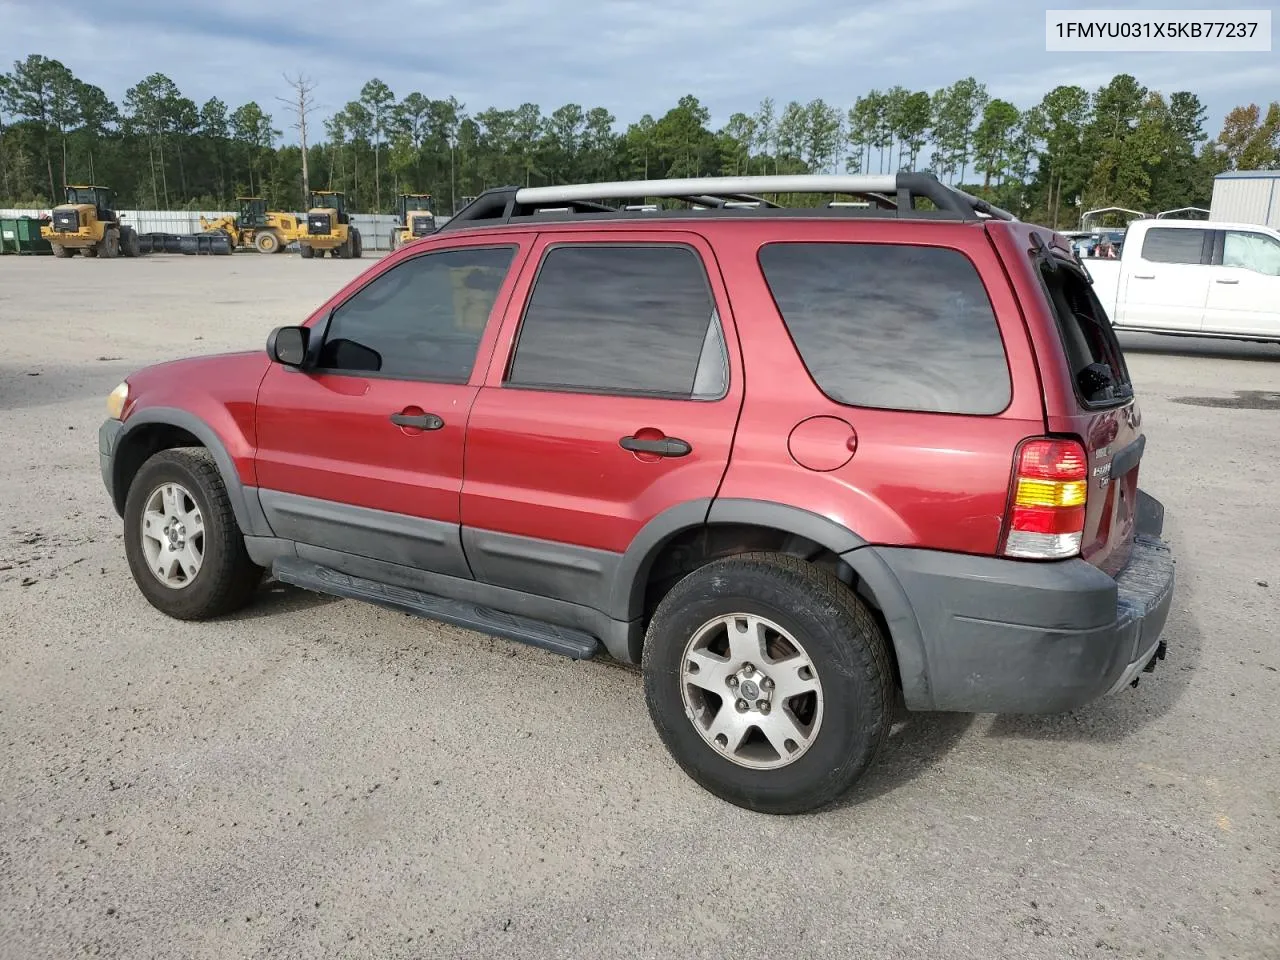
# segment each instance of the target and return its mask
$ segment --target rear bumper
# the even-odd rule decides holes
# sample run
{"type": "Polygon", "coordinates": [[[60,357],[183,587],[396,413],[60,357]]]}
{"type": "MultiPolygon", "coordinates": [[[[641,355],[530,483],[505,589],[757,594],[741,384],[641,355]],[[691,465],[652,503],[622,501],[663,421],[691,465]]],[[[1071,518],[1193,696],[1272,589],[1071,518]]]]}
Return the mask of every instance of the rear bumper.
{"type": "Polygon", "coordinates": [[[901,584],[919,630],[918,672],[903,678],[905,700],[914,709],[1004,713],[1052,713],[1068,711],[1125,687],[1166,653],[1161,636],[1173,598],[1174,560],[1170,548],[1159,536],[1164,511],[1157,501],[1140,492],[1139,526],[1129,564],[1114,579],[1081,559],[1039,563],[897,548],[876,550],[901,584]]]}

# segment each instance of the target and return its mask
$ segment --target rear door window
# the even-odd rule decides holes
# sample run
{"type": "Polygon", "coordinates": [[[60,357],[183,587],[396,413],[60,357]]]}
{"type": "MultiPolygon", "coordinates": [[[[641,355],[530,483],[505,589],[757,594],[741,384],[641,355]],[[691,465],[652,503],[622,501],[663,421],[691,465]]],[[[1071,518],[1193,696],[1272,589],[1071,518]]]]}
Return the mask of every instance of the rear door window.
{"type": "Polygon", "coordinates": [[[522,322],[507,384],[520,387],[606,394],[633,394],[682,399],[717,399],[724,395],[728,381],[727,353],[705,269],[697,252],[686,246],[674,244],[566,244],[550,248],[541,264],[522,322]]]}
{"type": "Polygon", "coordinates": [[[999,414],[1011,400],[1011,382],[1003,344],[993,308],[974,264],[958,250],[898,244],[818,242],[766,244],[760,251],[759,262],[781,316],[814,382],[831,399],[842,404],[875,408],[980,415],[999,414]]]}
{"type": "Polygon", "coordinates": [[[1150,228],[1144,237],[1141,254],[1143,259],[1151,262],[1193,264],[1208,263],[1205,252],[1211,241],[1212,231],[1203,229],[1181,228],[1166,228],[1150,228]]]}

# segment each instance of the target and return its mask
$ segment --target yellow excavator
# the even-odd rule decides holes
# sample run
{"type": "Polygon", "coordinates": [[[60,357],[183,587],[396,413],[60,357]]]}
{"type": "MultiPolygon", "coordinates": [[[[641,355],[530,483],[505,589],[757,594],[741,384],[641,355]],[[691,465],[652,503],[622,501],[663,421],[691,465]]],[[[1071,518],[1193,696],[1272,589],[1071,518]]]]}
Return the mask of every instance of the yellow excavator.
{"type": "Polygon", "coordinates": [[[254,247],[261,253],[280,253],[305,233],[302,221],[296,214],[266,210],[266,200],[260,197],[237,197],[240,212],[210,220],[200,216],[200,224],[202,231],[207,233],[221,231],[228,235],[233,249],[243,247],[254,247]]]}
{"type": "Polygon", "coordinates": [[[345,195],[339,191],[317,190],[311,192],[310,204],[304,226],[305,232],[299,239],[299,251],[302,258],[323,257],[327,251],[330,256],[346,259],[361,257],[363,250],[361,236],[358,229],[350,223],[350,218],[346,210],[345,195]]]}
{"type": "Polygon", "coordinates": [[[129,257],[138,257],[140,244],[136,231],[130,226],[122,224],[114,206],[114,194],[109,188],[89,185],[67,185],[65,202],[52,209],[50,223],[40,227],[41,237],[50,243],[55,257],[66,258],[79,253],[85,257],[113,258],[122,254],[129,257]]]}
{"type": "Polygon", "coordinates": [[[395,214],[396,222],[391,235],[391,246],[392,250],[417,238],[431,234],[436,230],[436,221],[432,206],[432,194],[400,194],[397,199],[395,214]]]}

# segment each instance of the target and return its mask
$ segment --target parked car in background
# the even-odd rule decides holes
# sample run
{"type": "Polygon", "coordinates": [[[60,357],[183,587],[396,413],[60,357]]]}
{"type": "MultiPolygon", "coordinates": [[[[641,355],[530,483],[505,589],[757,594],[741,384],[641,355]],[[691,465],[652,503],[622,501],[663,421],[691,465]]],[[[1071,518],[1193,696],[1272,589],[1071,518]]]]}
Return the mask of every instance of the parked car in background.
{"type": "Polygon", "coordinates": [[[1120,257],[1114,260],[1090,258],[1086,263],[1096,293],[1117,329],[1186,336],[1199,336],[1280,342],[1280,231],[1260,225],[1192,220],[1150,219],[1131,222],[1120,257]]]}

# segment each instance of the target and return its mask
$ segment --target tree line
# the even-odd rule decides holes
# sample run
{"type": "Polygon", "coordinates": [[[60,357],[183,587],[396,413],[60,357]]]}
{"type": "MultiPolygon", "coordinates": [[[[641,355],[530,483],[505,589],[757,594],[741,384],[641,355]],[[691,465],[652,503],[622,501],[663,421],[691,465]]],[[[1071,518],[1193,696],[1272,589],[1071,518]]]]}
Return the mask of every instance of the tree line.
{"type": "MultiPolygon", "coordinates": [[[[1127,73],[1093,91],[1069,84],[1056,87],[1027,109],[989,95],[986,86],[971,76],[931,92],[897,86],[865,92],[846,107],[817,99],[808,102],[763,100],[753,113],[736,112],[717,130],[706,107],[690,93],[661,115],[647,114],[622,128],[608,108],[565,104],[546,114],[537,103],[471,111],[454,97],[434,99],[414,90],[399,99],[382,80],[370,79],[356,98],[312,128],[324,134],[306,147],[310,188],[342,190],[354,212],[387,212],[400,192],[431,193],[445,214],[489,186],[768,173],[930,171],[1025,217],[1056,226],[1073,226],[1083,210],[1111,205],[1148,210],[1208,205],[1214,175],[1225,170],[1280,167],[1280,103],[1242,105],[1230,111],[1216,137],[1205,131],[1206,109],[1195,92],[1151,90],[1127,73]]],[[[113,187],[120,207],[222,209],[238,195],[264,195],[272,209],[304,210],[301,146],[282,141],[281,125],[299,120],[283,104],[279,121],[254,100],[233,108],[215,96],[198,106],[167,76],[155,72],[127,90],[119,104],[57,60],[33,53],[0,77],[0,206],[48,206],[62,197],[62,184],[89,182],[113,187]]]]}

